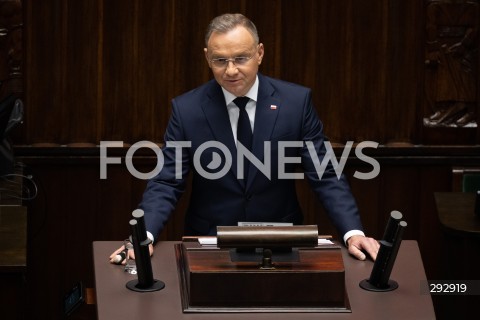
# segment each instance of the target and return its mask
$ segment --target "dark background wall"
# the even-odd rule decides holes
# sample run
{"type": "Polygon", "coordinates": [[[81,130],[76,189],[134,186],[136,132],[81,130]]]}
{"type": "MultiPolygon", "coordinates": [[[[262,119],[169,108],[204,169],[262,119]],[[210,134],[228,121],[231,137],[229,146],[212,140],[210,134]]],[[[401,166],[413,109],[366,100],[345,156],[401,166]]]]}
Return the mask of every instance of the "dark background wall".
{"type": "MultiPolygon", "coordinates": [[[[20,5],[19,15],[23,23],[21,45],[22,91],[17,86],[2,87],[2,97],[9,91],[19,92],[25,104],[25,121],[12,137],[18,162],[23,162],[40,189],[37,198],[29,203],[29,239],[27,283],[29,296],[26,302],[38,319],[58,319],[61,314],[61,296],[78,280],[93,288],[91,242],[98,240],[122,240],[128,233],[128,218],[140,199],[146,183],[131,176],[124,164],[109,166],[107,180],[99,180],[99,142],[109,140],[119,140],[129,144],[144,140],[160,143],[170,114],[170,99],[203,83],[212,78],[203,54],[205,27],[214,16],[227,12],[242,12],[254,21],[267,51],[260,70],[263,74],[312,87],[314,104],[325,126],[325,134],[334,142],[338,155],[347,141],[375,140],[381,146],[370,153],[381,163],[381,173],[376,179],[364,181],[353,178],[355,170],[365,172],[372,169],[352,155],[348,160],[346,173],[360,208],[367,233],[380,238],[390,210],[403,211],[408,223],[405,239],[418,239],[428,278],[443,279],[450,276],[444,267],[445,254],[442,250],[443,233],[436,214],[433,192],[452,190],[452,167],[480,167],[480,130],[476,128],[425,127],[422,120],[432,113],[430,85],[433,81],[431,71],[425,66],[427,6],[430,2],[417,0],[266,0],[262,1],[180,0],[145,1],[111,0],[46,0],[41,1],[9,1],[20,5]]],[[[307,223],[319,223],[320,232],[336,235],[305,182],[298,181],[298,190],[307,223]]],[[[184,211],[188,201],[188,193],[183,199],[162,236],[161,240],[178,240],[182,237],[184,211]]],[[[138,170],[146,172],[156,163],[154,157],[146,151],[138,153],[135,158],[138,170]]],[[[454,304],[435,298],[438,315],[447,314],[454,304]]],[[[94,309],[84,309],[73,317],[93,316],[94,309]]],[[[108,151],[113,155],[125,156],[126,147],[108,151]]]]}
{"type": "Polygon", "coordinates": [[[54,143],[61,145],[80,142],[97,144],[102,140],[119,140],[134,142],[144,139],[161,142],[169,114],[170,102],[172,98],[205,82],[211,76],[203,54],[205,27],[212,18],[223,12],[243,12],[255,22],[266,49],[265,58],[260,71],[267,75],[302,84],[313,89],[313,98],[328,135],[334,142],[373,140],[383,144],[398,141],[419,144],[444,144],[446,137],[458,144],[473,144],[479,139],[475,131],[444,133],[439,137],[422,127],[422,119],[428,112],[425,100],[425,2],[416,0],[321,1],[317,0],[213,1],[166,0],[162,1],[68,1],[25,1],[25,99],[28,106],[28,115],[19,144],[54,143]]]}

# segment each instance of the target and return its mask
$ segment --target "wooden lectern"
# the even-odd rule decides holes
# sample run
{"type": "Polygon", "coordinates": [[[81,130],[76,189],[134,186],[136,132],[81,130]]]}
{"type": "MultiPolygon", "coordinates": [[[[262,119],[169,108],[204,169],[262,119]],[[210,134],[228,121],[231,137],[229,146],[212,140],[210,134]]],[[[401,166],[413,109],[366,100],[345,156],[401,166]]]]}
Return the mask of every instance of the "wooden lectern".
{"type": "Polygon", "coordinates": [[[183,311],[188,312],[351,312],[345,285],[345,271],[340,245],[334,244],[318,245],[318,234],[317,232],[314,246],[293,248],[271,248],[271,252],[267,255],[259,248],[248,249],[216,246],[204,246],[194,237],[185,238],[181,243],[175,245],[175,249],[179,274],[183,311]],[[265,259],[271,259],[265,267],[265,259]]]}
{"type": "MultiPolygon", "coordinates": [[[[417,242],[412,240],[403,240],[392,273],[392,278],[399,282],[398,289],[386,292],[373,292],[362,289],[358,284],[370,275],[373,265],[371,260],[360,261],[350,256],[345,246],[339,246],[343,256],[343,263],[345,267],[345,281],[351,312],[303,312],[290,313],[284,312],[267,312],[263,309],[258,312],[231,312],[227,314],[217,312],[219,308],[213,308],[214,312],[185,313],[181,297],[185,290],[181,285],[175,253],[175,246],[183,243],[175,241],[160,241],[155,244],[155,252],[152,258],[152,266],[155,277],[162,279],[166,285],[164,290],[145,293],[139,293],[127,289],[124,284],[136,277],[124,271],[123,266],[109,264],[107,257],[123,243],[119,241],[94,241],[93,246],[93,258],[94,262],[97,316],[99,320],[163,319],[174,320],[289,320],[370,320],[374,319],[405,320],[434,320],[435,316],[431,296],[421,291],[420,285],[427,280],[417,242]]],[[[292,298],[306,290],[302,289],[290,293],[292,298]]],[[[214,290],[211,283],[207,289],[214,290]]],[[[326,291],[326,287],[319,290],[326,291]]]]}

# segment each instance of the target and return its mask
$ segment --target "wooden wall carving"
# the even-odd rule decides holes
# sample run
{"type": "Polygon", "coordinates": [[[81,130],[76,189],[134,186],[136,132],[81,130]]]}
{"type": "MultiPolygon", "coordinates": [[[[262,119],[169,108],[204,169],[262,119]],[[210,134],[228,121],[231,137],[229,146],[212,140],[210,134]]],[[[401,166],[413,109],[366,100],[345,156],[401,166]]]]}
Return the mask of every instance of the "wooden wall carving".
{"type": "Polygon", "coordinates": [[[431,127],[439,126],[460,127],[477,127],[477,111],[479,104],[478,96],[479,44],[479,1],[461,0],[427,0],[426,19],[426,82],[428,107],[429,114],[424,119],[424,125],[431,127]]]}
{"type": "Polygon", "coordinates": [[[23,54],[22,50],[23,46],[23,24],[22,1],[18,0],[0,1],[0,100],[11,93],[21,96],[23,89],[23,54]]]}

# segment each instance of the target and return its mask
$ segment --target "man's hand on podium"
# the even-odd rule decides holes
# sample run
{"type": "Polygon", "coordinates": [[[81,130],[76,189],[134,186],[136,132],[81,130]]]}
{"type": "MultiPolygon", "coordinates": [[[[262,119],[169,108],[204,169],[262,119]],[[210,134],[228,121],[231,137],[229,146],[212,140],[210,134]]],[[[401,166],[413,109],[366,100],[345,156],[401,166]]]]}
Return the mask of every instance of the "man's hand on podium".
{"type": "MultiPolygon", "coordinates": [[[[350,237],[347,241],[348,251],[351,255],[360,260],[365,260],[366,258],[365,251],[371,257],[374,262],[376,259],[380,245],[379,245],[378,241],[373,238],[360,235],[355,235],[350,237]]],[[[115,264],[120,264],[117,257],[126,252],[124,244],[122,246],[113,252],[109,257],[110,263],[115,264]]],[[[153,254],[153,244],[149,244],[149,251],[151,257],[153,254]]],[[[130,250],[130,258],[135,259],[133,250],[130,250]]],[[[126,258],[125,256],[121,262],[123,266],[126,262],[126,258]]]]}
{"type": "MultiPolygon", "coordinates": [[[[115,264],[120,264],[125,265],[127,260],[126,256],[127,252],[131,252],[129,258],[134,259],[135,259],[135,255],[133,250],[125,250],[125,246],[123,244],[119,249],[115,250],[110,256],[109,259],[110,263],[115,264]],[[119,257],[121,257],[122,261],[119,261],[119,257]]],[[[149,251],[151,257],[153,254],[153,245],[152,242],[149,246],[149,251]]]]}
{"type": "Polygon", "coordinates": [[[371,257],[374,262],[376,258],[380,247],[380,246],[377,240],[373,239],[374,238],[367,237],[360,235],[354,235],[347,239],[347,243],[348,251],[351,255],[360,260],[365,260],[366,256],[365,251],[371,257]]]}

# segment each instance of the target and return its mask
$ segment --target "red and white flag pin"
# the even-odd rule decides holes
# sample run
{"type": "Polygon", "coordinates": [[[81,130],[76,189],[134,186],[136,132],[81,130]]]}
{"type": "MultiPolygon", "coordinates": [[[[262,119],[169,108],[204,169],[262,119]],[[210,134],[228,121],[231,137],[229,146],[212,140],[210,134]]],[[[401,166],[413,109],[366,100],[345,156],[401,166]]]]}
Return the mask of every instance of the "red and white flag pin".
{"type": "Polygon", "coordinates": [[[272,110],[277,110],[277,105],[271,105],[270,108],[272,110]]]}

